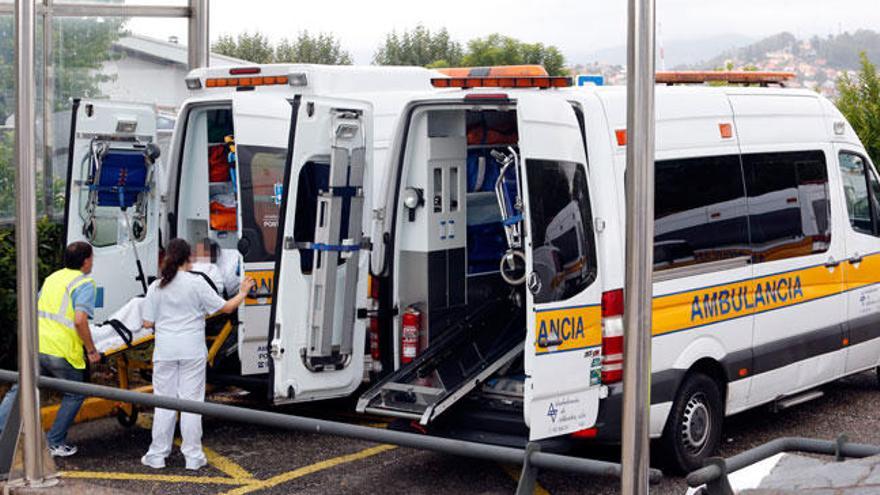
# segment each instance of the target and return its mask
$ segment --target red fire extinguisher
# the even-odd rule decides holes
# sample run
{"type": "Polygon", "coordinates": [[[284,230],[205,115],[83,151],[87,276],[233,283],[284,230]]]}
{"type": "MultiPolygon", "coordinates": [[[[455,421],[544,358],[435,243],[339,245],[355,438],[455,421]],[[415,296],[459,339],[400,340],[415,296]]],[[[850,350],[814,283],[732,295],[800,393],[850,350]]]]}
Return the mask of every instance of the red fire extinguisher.
{"type": "Polygon", "coordinates": [[[420,311],[411,305],[405,310],[402,321],[401,344],[401,364],[407,364],[413,361],[418,354],[421,317],[420,311]]]}

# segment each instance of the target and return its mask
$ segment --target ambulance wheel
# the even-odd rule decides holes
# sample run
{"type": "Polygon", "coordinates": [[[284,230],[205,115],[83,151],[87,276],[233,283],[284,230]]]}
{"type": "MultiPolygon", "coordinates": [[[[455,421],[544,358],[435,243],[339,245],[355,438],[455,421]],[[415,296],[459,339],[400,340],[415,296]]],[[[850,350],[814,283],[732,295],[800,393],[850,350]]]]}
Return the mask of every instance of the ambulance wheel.
{"type": "Polygon", "coordinates": [[[665,427],[661,441],[662,457],[667,469],[682,474],[690,472],[703,466],[703,461],[715,453],[720,444],[723,419],[723,410],[721,393],[717,384],[713,379],[703,374],[695,373],[686,377],[679,390],[665,427]]]}
{"type": "Polygon", "coordinates": [[[124,408],[119,408],[116,415],[117,420],[121,426],[126,428],[130,428],[136,424],[139,412],[137,406],[131,404],[131,414],[127,413],[124,408]]]}

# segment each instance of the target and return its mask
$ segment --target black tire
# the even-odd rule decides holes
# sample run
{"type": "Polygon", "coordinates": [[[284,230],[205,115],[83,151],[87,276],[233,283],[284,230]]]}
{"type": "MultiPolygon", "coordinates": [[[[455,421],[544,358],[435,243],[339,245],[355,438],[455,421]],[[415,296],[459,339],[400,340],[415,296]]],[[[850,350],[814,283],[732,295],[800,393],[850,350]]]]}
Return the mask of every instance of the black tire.
{"type": "Polygon", "coordinates": [[[117,420],[120,425],[126,428],[131,428],[136,424],[139,413],[137,406],[132,404],[131,407],[131,415],[125,412],[124,408],[119,408],[116,415],[117,420]]]}
{"type": "Polygon", "coordinates": [[[687,375],[680,387],[667,420],[660,444],[662,453],[662,462],[667,470],[680,474],[685,474],[702,467],[705,459],[714,455],[720,445],[723,420],[723,405],[719,386],[712,378],[700,373],[687,375]]]}

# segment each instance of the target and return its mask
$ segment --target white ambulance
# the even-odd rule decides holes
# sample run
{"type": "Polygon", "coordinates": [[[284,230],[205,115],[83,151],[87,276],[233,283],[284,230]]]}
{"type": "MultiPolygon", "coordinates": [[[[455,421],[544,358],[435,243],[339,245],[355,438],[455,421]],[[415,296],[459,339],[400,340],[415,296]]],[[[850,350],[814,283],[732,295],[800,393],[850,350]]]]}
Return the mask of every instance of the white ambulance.
{"type": "MultiPolygon", "coordinates": [[[[275,257],[263,260],[276,281],[268,317],[269,339],[252,341],[268,349],[271,394],[277,404],[358,395],[357,411],[398,418],[418,429],[497,442],[579,437],[613,442],[619,438],[623,339],[625,88],[569,87],[565,78],[527,77],[503,78],[470,74],[464,77],[437,77],[427,91],[390,91],[400,112],[392,117],[394,132],[379,136],[375,97],[300,95],[295,102],[281,194],[275,257]],[[379,156],[377,142],[391,147],[379,156]],[[369,389],[358,392],[367,376],[369,389]]],[[[880,270],[880,181],[852,128],[830,102],[810,91],[759,87],[779,80],[768,74],[727,74],[731,82],[750,83],[751,87],[658,86],[651,431],[671,467],[685,471],[698,466],[719,447],[723,417],[763,404],[790,405],[807,399],[817,386],[880,365],[880,270]]],[[[170,235],[191,238],[208,215],[179,206],[169,210],[170,235]]],[[[253,137],[235,120],[239,164],[245,143],[259,146],[275,110],[262,106],[253,137]]],[[[171,204],[205,203],[205,195],[181,201],[191,188],[172,163],[168,170],[182,178],[165,199],[171,204]]],[[[190,144],[185,109],[176,134],[173,157],[185,157],[190,144]]],[[[243,231],[229,243],[247,253],[257,243],[243,231]]]]}
{"type": "MultiPolygon", "coordinates": [[[[237,335],[223,351],[231,356],[232,375],[257,378],[240,382],[265,384],[269,364],[267,354],[279,220],[283,220],[288,178],[285,174],[291,142],[303,142],[295,159],[308,160],[308,181],[292,178],[314,197],[327,185],[331,157],[336,146],[347,146],[362,168],[374,155],[383,161],[390,135],[409,91],[427,91],[436,72],[418,68],[304,66],[299,64],[198,69],[185,79],[192,95],[181,106],[170,147],[159,160],[144,157],[157,154],[157,113],[152,106],[104,101],[74,101],[67,181],[66,241],[86,240],[94,244],[96,257],[94,276],[99,286],[95,322],[103,322],[135,296],[143,294],[147,283],[157,275],[162,246],[172,237],[181,237],[196,245],[209,238],[216,248],[215,261],[222,275],[216,284],[234,294],[243,275],[255,278],[257,286],[238,315],[237,335]],[[348,123],[355,134],[330,135],[333,124],[348,123]]],[[[370,170],[365,177],[344,178],[354,190],[374,174],[370,170]]],[[[371,200],[357,191],[354,196],[371,210],[371,200]]]]}

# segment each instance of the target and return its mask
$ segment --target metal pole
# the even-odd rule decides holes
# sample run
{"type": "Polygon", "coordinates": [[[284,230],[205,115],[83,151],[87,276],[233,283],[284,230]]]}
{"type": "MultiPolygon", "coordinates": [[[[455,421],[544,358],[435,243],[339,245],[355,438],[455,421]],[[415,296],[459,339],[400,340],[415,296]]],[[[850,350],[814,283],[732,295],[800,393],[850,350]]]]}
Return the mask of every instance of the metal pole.
{"type": "Polygon", "coordinates": [[[22,427],[22,444],[24,467],[24,483],[31,486],[42,485],[47,476],[46,467],[41,447],[43,434],[40,422],[39,395],[37,387],[36,298],[36,200],[35,196],[36,174],[35,137],[35,65],[34,61],[35,19],[34,0],[15,0],[15,83],[16,89],[15,140],[16,172],[15,176],[16,194],[16,233],[18,332],[20,382],[19,392],[22,427]]]}
{"type": "Polygon", "coordinates": [[[53,192],[54,178],[53,156],[54,142],[53,136],[54,92],[54,76],[53,71],[54,63],[53,29],[52,30],[53,19],[52,8],[53,0],[43,0],[44,9],[43,18],[43,31],[42,35],[43,49],[42,87],[43,91],[43,127],[42,139],[43,151],[42,155],[43,163],[43,210],[45,215],[52,218],[54,214],[54,196],[53,192]]]}
{"type": "MultiPolygon", "coordinates": [[[[186,412],[272,428],[286,429],[384,443],[389,443],[406,447],[429,450],[448,454],[521,465],[528,455],[530,466],[537,468],[564,471],[588,475],[611,476],[621,476],[621,466],[617,463],[544,452],[533,448],[527,451],[522,449],[384,429],[246,408],[214,403],[181,399],[86,383],[41,376],[38,380],[41,387],[58,391],[186,412]]],[[[0,369],[0,382],[15,381],[19,378],[15,372],[0,369]]],[[[661,479],[662,473],[653,469],[649,475],[655,482],[661,479]]]]}
{"type": "Polygon", "coordinates": [[[188,46],[188,61],[190,70],[209,66],[210,41],[209,34],[209,0],[189,0],[190,11],[188,37],[189,41],[188,46]]]}
{"type": "Polygon", "coordinates": [[[627,128],[626,219],[626,255],[624,326],[625,330],[624,373],[623,381],[624,391],[622,426],[622,465],[621,490],[624,495],[644,494],[648,492],[649,474],[649,420],[650,408],[652,295],[654,210],[654,118],[655,62],[655,0],[628,0],[627,128]]]}

